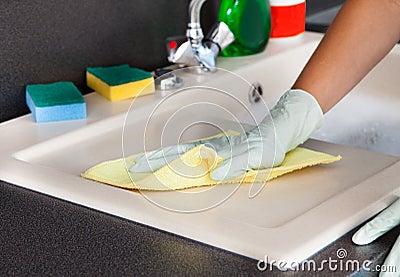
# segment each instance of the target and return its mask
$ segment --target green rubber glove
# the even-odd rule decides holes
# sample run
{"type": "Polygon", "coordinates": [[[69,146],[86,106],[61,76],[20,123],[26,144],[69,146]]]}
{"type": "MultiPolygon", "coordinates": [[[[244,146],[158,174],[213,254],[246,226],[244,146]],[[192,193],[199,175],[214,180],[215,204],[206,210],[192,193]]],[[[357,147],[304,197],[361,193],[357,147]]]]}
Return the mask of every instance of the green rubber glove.
{"type": "MultiPolygon", "coordinates": [[[[391,205],[377,216],[366,224],[355,233],[352,238],[353,242],[359,245],[364,245],[368,244],[372,242],[376,239],[400,224],[400,198],[391,205]]],[[[400,235],[396,241],[389,254],[386,258],[384,262],[385,267],[387,268],[395,266],[397,272],[380,272],[380,276],[399,276],[400,272],[400,235]]]]}
{"type": "Polygon", "coordinates": [[[281,164],[287,152],[295,148],[309,138],[313,132],[321,126],[323,121],[323,113],[318,103],[314,97],[308,93],[302,90],[289,90],[283,95],[275,106],[270,112],[272,116],[267,116],[259,125],[250,131],[236,136],[225,136],[165,147],[149,152],[137,159],[136,163],[130,168],[130,172],[149,172],[157,170],[199,144],[204,144],[214,149],[220,157],[224,158],[223,162],[211,172],[211,178],[217,181],[228,179],[242,175],[246,171],[250,169],[257,169],[270,168],[281,164]]]}

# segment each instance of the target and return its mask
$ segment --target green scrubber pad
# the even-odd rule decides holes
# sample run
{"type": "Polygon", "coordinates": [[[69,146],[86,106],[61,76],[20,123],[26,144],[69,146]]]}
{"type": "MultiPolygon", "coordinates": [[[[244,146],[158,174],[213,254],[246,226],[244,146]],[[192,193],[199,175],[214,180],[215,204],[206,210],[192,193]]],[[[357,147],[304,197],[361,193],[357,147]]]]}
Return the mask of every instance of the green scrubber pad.
{"type": "Polygon", "coordinates": [[[127,64],[123,64],[118,66],[104,67],[87,68],[87,71],[111,86],[114,86],[128,83],[150,78],[152,77],[151,73],[140,69],[131,67],[127,64]]]}
{"type": "Polygon", "coordinates": [[[58,83],[47,84],[43,84],[27,85],[26,89],[35,104],[36,107],[46,107],[58,105],[63,105],[80,103],[84,103],[84,99],[79,91],[73,83],[69,82],[56,82],[58,83]]]}

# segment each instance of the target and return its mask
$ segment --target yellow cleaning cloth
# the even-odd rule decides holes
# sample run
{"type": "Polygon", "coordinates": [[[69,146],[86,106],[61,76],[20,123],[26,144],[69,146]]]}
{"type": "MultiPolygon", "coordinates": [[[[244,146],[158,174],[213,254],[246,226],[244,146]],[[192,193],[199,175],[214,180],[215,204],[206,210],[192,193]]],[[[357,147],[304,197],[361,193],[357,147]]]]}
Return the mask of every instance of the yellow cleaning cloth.
{"type": "Polygon", "coordinates": [[[214,150],[203,145],[199,145],[184,154],[180,157],[169,164],[152,173],[131,173],[127,170],[135,163],[136,158],[142,154],[133,155],[124,159],[120,159],[104,162],[89,169],[81,175],[82,177],[115,186],[127,189],[154,190],[158,191],[175,190],[203,186],[208,186],[217,184],[265,182],[290,172],[314,165],[331,163],[340,160],[341,156],[335,156],[302,148],[297,148],[287,153],[283,163],[279,166],[271,169],[255,170],[251,170],[242,176],[219,182],[212,180],[209,173],[224,159],[217,156],[214,150]]]}

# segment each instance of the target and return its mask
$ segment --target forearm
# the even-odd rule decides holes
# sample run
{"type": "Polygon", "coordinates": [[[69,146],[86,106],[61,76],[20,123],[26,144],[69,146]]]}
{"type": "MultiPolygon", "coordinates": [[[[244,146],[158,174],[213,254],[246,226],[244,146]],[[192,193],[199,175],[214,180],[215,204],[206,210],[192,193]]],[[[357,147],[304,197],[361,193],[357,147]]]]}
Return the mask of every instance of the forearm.
{"type": "Polygon", "coordinates": [[[387,54],[400,38],[400,0],[348,0],[344,5],[332,24],[327,33],[293,86],[294,89],[301,89],[307,91],[316,98],[324,113],[328,111],[354,87],[358,84],[373,67],[387,54]]]}

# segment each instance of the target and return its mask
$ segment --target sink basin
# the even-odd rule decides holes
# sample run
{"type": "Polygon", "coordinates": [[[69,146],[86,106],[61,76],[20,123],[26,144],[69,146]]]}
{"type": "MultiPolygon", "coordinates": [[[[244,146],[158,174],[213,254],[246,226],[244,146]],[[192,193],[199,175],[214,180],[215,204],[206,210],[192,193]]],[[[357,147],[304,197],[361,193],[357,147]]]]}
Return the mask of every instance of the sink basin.
{"type": "Polygon", "coordinates": [[[391,155],[400,156],[400,109],[398,108],[400,103],[400,96],[397,82],[395,81],[397,77],[397,73],[400,68],[400,49],[398,45],[358,86],[326,115],[326,123],[314,136],[315,138],[345,145],[357,147],[391,155]]]}
{"type": "Polygon", "coordinates": [[[219,59],[219,66],[224,69],[212,74],[197,75],[182,70],[181,77],[190,90],[182,88],[175,93],[158,92],[132,101],[109,102],[95,93],[86,96],[88,120],[40,124],[35,124],[30,114],[1,124],[0,175],[2,180],[43,193],[167,231],[256,259],[282,260],[300,263],[393,202],[399,195],[398,173],[400,169],[399,134],[393,126],[399,126],[400,114],[396,109],[400,104],[400,96],[396,95],[395,67],[399,66],[400,48],[396,47],[388,57],[348,96],[327,115],[324,127],[304,146],[336,155],[341,154],[343,159],[337,163],[309,168],[284,176],[265,185],[255,197],[249,198],[249,186],[236,184],[170,192],[132,192],[80,178],[80,173],[98,163],[160,146],[212,135],[219,132],[221,127],[238,131],[249,128],[261,120],[285,90],[289,88],[321,39],[321,34],[307,33],[302,36],[288,40],[272,40],[264,53],[248,57],[219,59]],[[249,83],[259,82],[263,87],[263,101],[253,103],[248,100],[249,83]]]}

